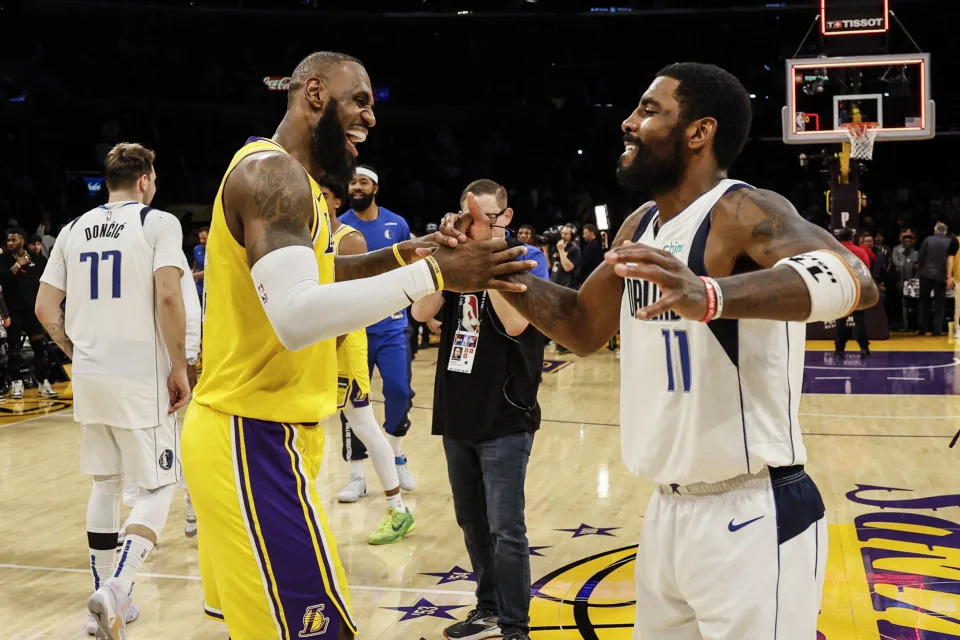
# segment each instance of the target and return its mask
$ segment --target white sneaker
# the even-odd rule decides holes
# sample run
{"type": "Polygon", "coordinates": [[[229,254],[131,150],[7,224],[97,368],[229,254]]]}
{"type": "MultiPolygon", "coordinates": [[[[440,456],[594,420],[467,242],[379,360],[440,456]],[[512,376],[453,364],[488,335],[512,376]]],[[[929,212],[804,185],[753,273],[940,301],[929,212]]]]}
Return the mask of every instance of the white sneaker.
{"type": "Polygon", "coordinates": [[[338,493],[337,498],[338,502],[345,503],[352,503],[356,502],[362,497],[367,495],[364,477],[351,474],[350,478],[342,490],[338,493]]]}
{"type": "Polygon", "coordinates": [[[24,385],[22,380],[17,380],[12,383],[12,388],[11,395],[13,399],[22,399],[24,391],[24,385]]]}
{"type": "Polygon", "coordinates": [[[416,483],[408,467],[406,457],[396,457],[396,468],[398,475],[400,487],[403,491],[410,492],[414,491],[416,488],[416,483]]]}
{"type": "Polygon", "coordinates": [[[43,383],[39,386],[39,394],[41,397],[58,398],[58,391],[54,390],[51,384],[48,379],[44,379],[43,383]]]}
{"type": "Polygon", "coordinates": [[[88,609],[95,619],[96,623],[95,637],[99,640],[126,640],[126,620],[132,604],[131,599],[123,593],[117,581],[111,578],[103,584],[88,600],[88,609]]]}
{"type": "MultiPolygon", "coordinates": [[[[139,607],[130,599],[126,610],[125,621],[128,624],[137,620],[140,612],[139,607]]],[[[86,631],[88,635],[95,636],[97,632],[97,619],[92,613],[88,613],[86,624],[86,631]]]]}

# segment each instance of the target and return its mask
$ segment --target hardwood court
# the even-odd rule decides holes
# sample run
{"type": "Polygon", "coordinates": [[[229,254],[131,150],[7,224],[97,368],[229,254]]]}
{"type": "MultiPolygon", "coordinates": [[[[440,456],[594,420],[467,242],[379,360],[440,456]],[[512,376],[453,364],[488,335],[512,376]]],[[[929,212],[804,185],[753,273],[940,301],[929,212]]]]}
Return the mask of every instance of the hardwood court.
{"type": "MultiPolygon", "coordinates": [[[[960,422],[952,341],[910,338],[876,344],[876,358],[863,364],[851,353],[842,364],[835,362],[825,343],[809,344],[805,388],[801,416],[810,458],[808,469],[824,493],[830,526],[830,556],[820,629],[825,640],[960,640],[960,450],[947,447],[960,422]]],[[[633,552],[652,485],[628,474],[620,461],[618,418],[619,361],[606,351],[590,358],[549,365],[540,394],[545,420],[535,442],[527,483],[527,515],[535,590],[531,612],[534,640],[626,640],[632,637],[633,552]]],[[[317,483],[349,577],[354,611],[364,640],[410,640],[442,638],[442,629],[471,608],[474,582],[453,513],[440,439],[428,435],[436,350],[421,351],[414,365],[414,426],[405,445],[419,490],[404,497],[416,516],[418,529],[400,544],[382,547],[367,546],[366,539],[385,509],[372,467],[366,472],[371,495],[354,505],[338,505],[333,498],[348,476],[348,467],[340,461],[339,424],[329,425],[325,465],[317,483]]],[[[0,638],[22,640],[84,638],[85,602],[90,591],[84,527],[89,481],[78,472],[80,432],[68,412],[48,415],[70,403],[51,404],[32,398],[0,404],[0,638]]],[[[224,627],[203,617],[195,541],[183,537],[184,500],[178,495],[159,546],[146,564],[134,592],[143,614],[128,629],[129,639],[225,639],[224,627]]]]}

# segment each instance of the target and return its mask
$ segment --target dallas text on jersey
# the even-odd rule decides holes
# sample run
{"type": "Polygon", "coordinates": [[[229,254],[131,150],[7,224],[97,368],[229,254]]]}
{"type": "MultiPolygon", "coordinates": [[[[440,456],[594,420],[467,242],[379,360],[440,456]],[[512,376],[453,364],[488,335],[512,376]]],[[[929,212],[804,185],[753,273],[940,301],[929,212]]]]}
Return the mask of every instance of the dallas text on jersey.
{"type": "MultiPolygon", "coordinates": [[[[654,303],[659,300],[661,296],[661,292],[656,284],[648,281],[637,279],[627,279],[625,284],[628,295],[631,316],[635,319],[637,311],[654,303]]],[[[680,316],[671,310],[668,310],[657,316],[650,318],[644,321],[657,322],[675,322],[681,320],[680,316]]]]}

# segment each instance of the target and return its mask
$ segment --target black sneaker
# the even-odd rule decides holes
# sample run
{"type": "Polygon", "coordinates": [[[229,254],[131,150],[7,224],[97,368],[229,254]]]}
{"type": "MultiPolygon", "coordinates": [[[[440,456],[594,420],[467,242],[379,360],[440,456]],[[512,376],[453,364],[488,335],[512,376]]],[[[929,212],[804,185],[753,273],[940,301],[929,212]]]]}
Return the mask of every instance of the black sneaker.
{"type": "Polygon", "coordinates": [[[868,359],[872,358],[872,354],[868,347],[864,349],[861,349],[860,353],[861,359],[868,359]]]}
{"type": "Polygon", "coordinates": [[[503,637],[503,640],[531,640],[528,634],[523,632],[517,631],[507,632],[503,637]]]}
{"type": "Polygon", "coordinates": [[[502,634],[498,624],[498,614],[493,612],[474,608],[467,616],[465,620],[452,625],[444,630],[444,637],[450,640],[481,640],[487,638],[501,637],[502,634]]]}

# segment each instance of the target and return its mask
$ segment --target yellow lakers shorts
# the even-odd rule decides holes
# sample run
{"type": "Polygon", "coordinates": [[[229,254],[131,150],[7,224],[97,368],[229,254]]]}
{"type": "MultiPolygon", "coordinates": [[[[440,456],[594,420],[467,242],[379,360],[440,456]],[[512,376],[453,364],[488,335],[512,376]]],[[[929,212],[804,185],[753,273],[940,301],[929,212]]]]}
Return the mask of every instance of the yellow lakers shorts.
{"type": "Polygon", "coordinates": [[[341,625],[356,634],[345,575],[313,484],[323,453],[323,435],[320,428],[250,419],[226,414],[192,402],[185,418],[182,439],[182,463],[198,521],[200,566],[207,616],[226,622],[232,640],[297,639],[302,638],[337,639],[341,625]]]}

